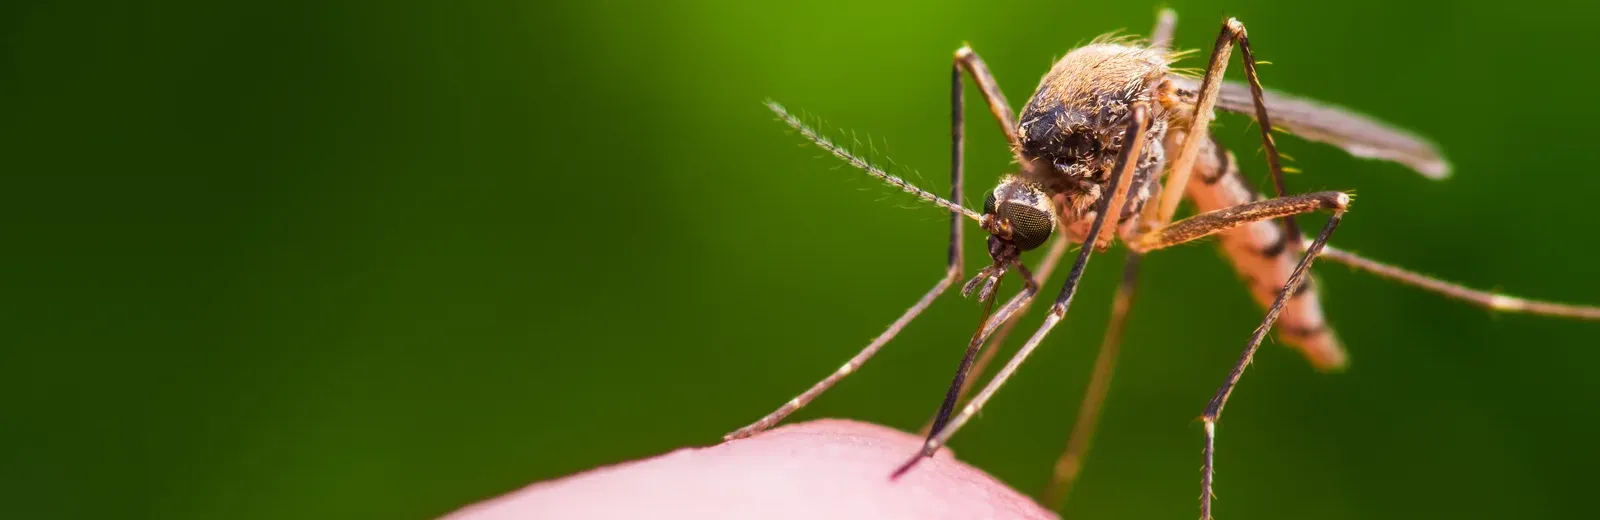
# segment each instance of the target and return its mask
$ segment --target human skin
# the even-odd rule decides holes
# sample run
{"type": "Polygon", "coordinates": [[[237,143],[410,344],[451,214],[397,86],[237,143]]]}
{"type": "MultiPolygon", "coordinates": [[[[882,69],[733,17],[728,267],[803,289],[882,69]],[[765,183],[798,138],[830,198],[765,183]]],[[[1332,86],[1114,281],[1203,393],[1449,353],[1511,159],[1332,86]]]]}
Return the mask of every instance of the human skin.
{"type": "Polygon", "coordinates": [[[505,495],[468,506],[444,517],[450,520],[531,519],[958,519],[1055,519],[1055,515],[984,472],[958,460],[946,449],[895,481],[888,474],[920,446],[921,438],[883,426],[853,421],[826,419],[780,427],[753,437],[701,448],[682,448],[663,455],[603,467],[531,485],[505,495]]]}

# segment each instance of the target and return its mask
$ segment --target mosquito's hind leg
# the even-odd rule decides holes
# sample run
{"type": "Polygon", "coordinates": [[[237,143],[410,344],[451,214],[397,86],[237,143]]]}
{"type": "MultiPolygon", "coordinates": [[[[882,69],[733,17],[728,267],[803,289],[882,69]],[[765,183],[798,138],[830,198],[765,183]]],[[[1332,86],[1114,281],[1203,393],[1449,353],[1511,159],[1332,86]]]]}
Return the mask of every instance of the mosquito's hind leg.
{"type": "Polygon", "coordinates": [[[1527,299],[1495,292],[1481,290],[1442,280],[1362,257],[1353,253],[1326,246],[1320,257],[1375,274],[1381,277],[1494,310],[1584,320],[1600,320],[1600,307],[1527,299]]]}

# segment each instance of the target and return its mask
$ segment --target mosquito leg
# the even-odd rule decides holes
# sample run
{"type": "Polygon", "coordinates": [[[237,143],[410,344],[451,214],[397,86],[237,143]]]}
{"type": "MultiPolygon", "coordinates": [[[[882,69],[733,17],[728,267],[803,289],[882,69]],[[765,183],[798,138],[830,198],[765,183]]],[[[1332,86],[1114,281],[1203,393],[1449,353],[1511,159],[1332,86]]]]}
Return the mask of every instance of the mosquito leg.
{"type": "MultiPolygon", "coordinates": [[[[1276,191],[1276,196],[1283,197],[1287,195],[1286,181],[1281,161],[1272,133],[1272,126],[1264,100],[1264,94],[1256,67],[1256,61],[1245,30],[1241,23],[1234,34],[1241,51],[1241,57],[1249,86],[1264,150],[1276,191]]],[[[1286,237],[1295,243],[1289,245],[1300,247],[1302,236],[1297,222],[1292,218],[1280,218],[1286,237]]]]}
{"type": "MultiPolygon", "coordinates": [[[[1021,150],[1014,112],[986,64],[969,45],[964,45],[954,52],[954,69],[963,70],[971,75],[993,116],[1001,127],[1012,150],[1021,150]]],[[[955,83],[959,86],[960,80],[958,76],[955,83]]]]}
{"type": "MultiPolygon", "coordinates": [[[[1215,44],[1201,84],[1201,89],[1178,153],[1172,161],[1162,193],[1159,205],[1157,205],[1151,227],[1159,227],[1171,222],[1192,172],[1201,143],[1208,139],[1209,131],[1208,125],[1214,116],[1214,111],[1225,70],[1235,41],[1245,36],[1244,26],[1234,18],[1229,18],[1224,24],[1215,44]]],[[[1269,128],[1264,121],[1262,126],[1269,128]]]]}
{"type": "Polygon", "coordinates": [[[1600,307],[1568,304],[1528,299],[1470,288],[1365,258],[1346,251],[1325,246],[1320,256],[1382,277],[1494,310],[1558,317],[1591,320],[1600,320],[1600,307]]]}
{"type": "MultiPolygon", "coordinates": [[[[985,387],[948,422],[936,419],[932,432],[918,453],[893,473],[891,478],[896,478],[908,471],[923,458],[931,456],[976,414],[1018,368],[1067,312],[1091,253],[1095,247],[1082,247],[1058,297],[1042,325],[985,387]]],[[[1120,215],[1149,126],[1149,107],[1143,104],[1135,104],[1123,142],[1127,143],[1120,152],[1110,180],[1112,196],[1104,200],[1087,236],[1086,241],[1100,235],[1110,215],[1120,215]]],[[[958,383],[947,393],[946,402],[940,407],[952,406],[959,387],[958,383]]],[[[992,323],[1005,318],[987,320],[992,323]]]]}
{"type": "MultiPolygon", "coordinates": [[[[837,370],[779,408],[753,423],[724,436],[725,440],[747,437],[771,427],[810,402],[848,375],[858,369],[953,284],[963,278],[962,213],[951,212],[950,241],[947,253],[946,275],[882,333],[837,370]]],[[[960,201],[964,175],[964,129],[963,98],[961,69],[956,67],[952,69],[951,106],[951,188],[950,201],[960,201]]]]}
{"type": "MultiPolygon", "coordinates": [[[[953,67],[951,77],[951,93],[950,98],[951,108],[951,191],[950,200],[960,202],[963,191],[964,171],[964,95],[960,67],[953,67]]],[[[947,264],[949,271],[949,280],[953,283],[964,275],[962,248],[963,236],[960,215],[952,213],[951,217],[950,230],[950,241],[947,264]]]]}
{"type": "Polygon", "coordinates": [[[1322,210],[1342,211],[1348,207],[1350,199],[1348,194],[1336,191],[1326,191],[1307,194],[1259,200],[1198,214],[1172,224],[1146,232],[1136,237],[1127,244],[1131,250],[1144,253],[1188,242],[1253,222],[1322,210]]]}
{"type": "Polygon", "coordinates": [[[1055,464],[1051,481],[1046,488],[1042,499],[1046,507],[1059,512],[1069,495],[1089,448],[1117,363],[1122,336],[1135,293],[1141,253],[1129,252],[1125,261],[1123,276],[1114,296],[1111,314],[1103,340],[1097,355],[1092,375],[1079,408],[1077,417],[1065,451],[1055,464]]]}
{"type": "Polygon", "coordinates": [[[1339,223],[1345,211],[1341,208],[1335,211],[1318,236],[1309,246],[1306,252],[1279,293],[1260,325],[1254,330],[1244,351],[1233,367],[1222,385],[1208,404],[1203,415],[1205,438],[1203,453],[1201,508],[1201,520],[1212,520],[1211,509],[1213,494],[1216,424],[1228,399],[1246,367],[1250,364],[1263,339],[1286,305],[1305,281],[1309,268],[1321,251],[1339,223]]]}

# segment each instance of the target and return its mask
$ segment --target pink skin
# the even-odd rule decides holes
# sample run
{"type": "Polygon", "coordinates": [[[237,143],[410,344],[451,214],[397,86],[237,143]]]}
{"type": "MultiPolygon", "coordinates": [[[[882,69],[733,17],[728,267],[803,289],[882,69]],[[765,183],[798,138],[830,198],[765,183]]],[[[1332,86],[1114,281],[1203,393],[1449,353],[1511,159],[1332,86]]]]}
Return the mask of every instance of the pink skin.
{"type": "Polygon", "coordinates": [[[608,466],[537,484],[469,506],[444,517],[450,520],[533,519],[966,519],[1055,519],[1054,515],[986,473],[955,459],[947,448],[894,482],[888,475],[921,445],[921,438],[882,426],[852,421],[827,419],[783,426],[757,436],[703,448],[683,448],[664,455],[608,466]]]}

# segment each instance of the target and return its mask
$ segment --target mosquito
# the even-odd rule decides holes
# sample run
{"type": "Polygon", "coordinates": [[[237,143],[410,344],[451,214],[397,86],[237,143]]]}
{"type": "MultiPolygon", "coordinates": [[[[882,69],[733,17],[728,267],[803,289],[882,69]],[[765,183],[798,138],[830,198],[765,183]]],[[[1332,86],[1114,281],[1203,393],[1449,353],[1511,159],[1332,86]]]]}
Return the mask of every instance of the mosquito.
{"type": "Polygon", "coordinates": [[[964,296],[976,292],[986,308],[919,451],[890,475],[895,479],[938,450],[989,401],[1067,313],[1090,257],[1120,240],[1128,250],[1109,322],[1077,422],[1045,494],[1046,502],[1058,509],[1080,468],[1112,375],[1123,326],[1132,303],[1140,258],[1145,254],[1216,235],[1229,262],[1267,313],[1202,414],[1204,438],[1200,504],[1202,520],[1212,518],[1216,425],[1228,400],[1269,329],[1319,369],[1337,369],[1347,364],[1346,352],[1326,322],[1308,271],[1315,259],[1325,258],[1386,278],[1492,309],[1578,319],[1600,320],[1600,307],[1544,302],[1473,289],[1375,261],[1326,245],[1350,207],[1351,195],[1340,190],[1288,195],[1273,129],[1339,147],[1357,157],[1394,161],[1435,180],[1448,176],[1451,168],[1434,144],[1408,132],[1348,110],[1262,89],[1245,26],[1233,17],[1224,21],[1203,74],[1198,79],[1171,66],[1186,53],[1169,50],[1177,15],[1163,10],[1149,40],[1103,37],[1069,52],[1053,65],[1017,117],[982,59],[968,45],[955,50],[951,78],[951,194],[948,199],[908,183],[831,141],[773,101],[767,106],[808,140],[856,168],[952,213],[945,276],[860,352],[827,377],[765,417],[724,437],[730,440],[749,436],[771,427],[855,371],[945,291],[965,277],[962,256],[962,218],[974,220],[985,233],[991,262],[961,287],[964,296]],[[1009,143],[1018,168],[986,194],[981,213],[961,206],[964,147],[964,78],[970,76],[1009,143]],[[1071,245],[1083,244],[1041,326],[977,394],[956,412],[985,343],[1003,326],[997,344],[1032,301],[1044,279],[1071,245]],[[1218,109],[1255,118],[1276,192],[1270,199],[1256,192],[1241,173],[1236,158],[1209,135],[1209,125],[1218,109]],[[1314,239],[1305,237],[1291,217],[1315,211],[1331,214],[1314,239]],[[994,311],[995,289],[1009,271],[1022,278],[1022,290],[994,311]],[[1056,237],[1040,264],[1038,278],[1020,261],[1021,254],[1043,245],[1056,237]],[[1240,50],[1246,83],[1221,80],[1236,46],[1240,50]],[[1186,195],[1197,213],[1173,222],[1179,204],[1186,195]]]}

